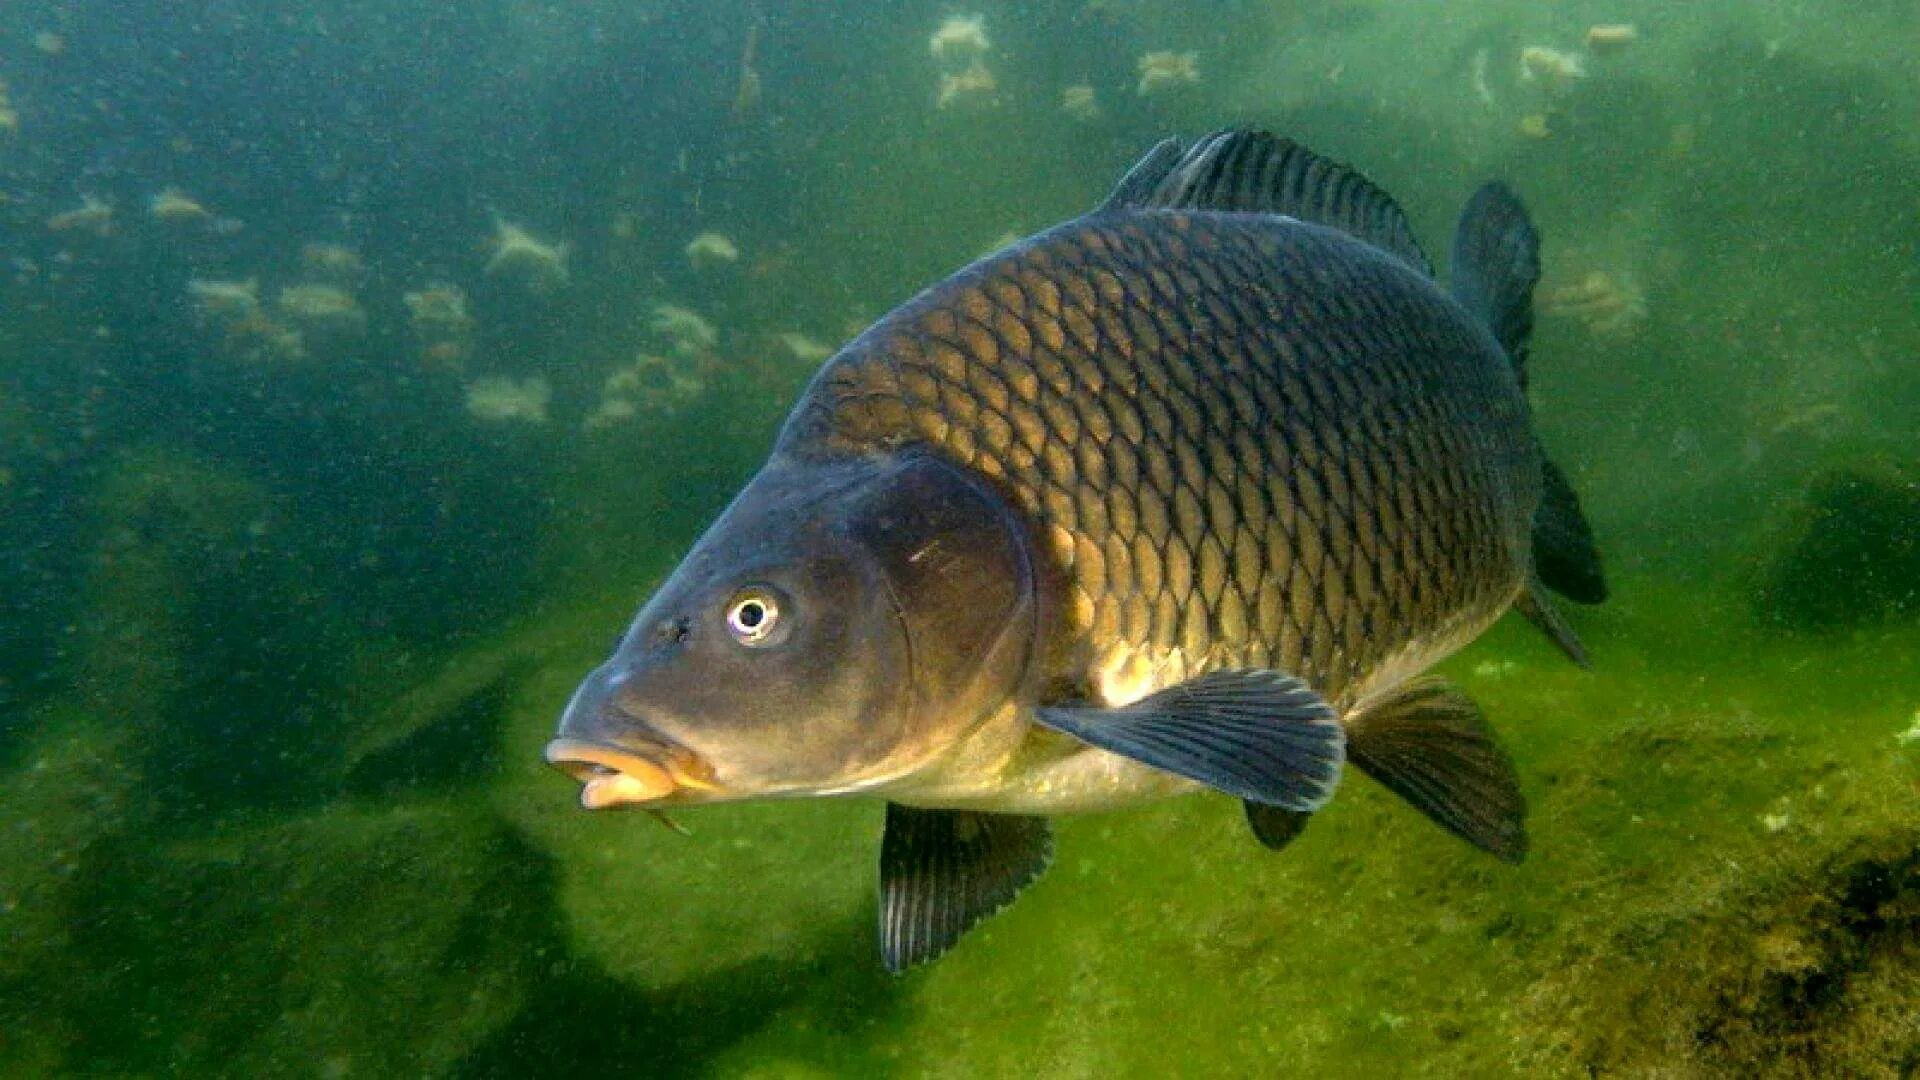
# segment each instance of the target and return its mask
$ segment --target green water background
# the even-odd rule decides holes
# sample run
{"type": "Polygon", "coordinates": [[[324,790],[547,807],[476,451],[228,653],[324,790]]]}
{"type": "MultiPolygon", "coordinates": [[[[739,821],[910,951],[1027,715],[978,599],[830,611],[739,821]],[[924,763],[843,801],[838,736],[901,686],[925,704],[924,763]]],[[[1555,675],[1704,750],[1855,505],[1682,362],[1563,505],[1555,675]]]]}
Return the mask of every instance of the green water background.
{"type": "Polygon", "coordinates": [[[1920,1066],[1920,742],[1897,737],[1919,723],[1920,11],[1894,0],[1818,10],[1787,3],[982,3],[997,92],[942,109],[928,37],[950,11],[939,4],[309,3],[298,6],[20,1],[0,19],[0,71],[18,126],[0,133],[0,1004],[0,1070],[11,1074],[510,1075],[590,1067],[650,1075],[1912,1075],[1920,1066]],[[1504,733],[1533,806],[1534,855],[1517,870],[1483,860],[1360,780],[1282,857],[1254,845],[1229,800],[1202,798],[1063,822],[1051,874],[937,966],[896,980],[879,972],[871,939],[878,805],[832,802],[723,807],[687,815],[688,839],[632,815],[584,815],[538,752],[572,686],[762,454],[811,364],[784,354],[775,335],[796,330],[829,345],[1001,239],[1080,213],[1157,137],[1256,122],[1360,167],[1400,200],[1435,253],[1473,185],[1500,176],[1522,192],[1546,237],[1544,298],[1601,278],[1630,308],[1618,324],[1562,306],[1541,314],[1530,372],[1540,432],[1582,494],[1606,555],[1616,599],[1575,616],[1596,668],[1575,671],[1523,624],[1503,624],[1446,667],[1504,733]],[[312,336],[301,361],[241,356],[188,298],[193,279],[293,284],[308,241],[358,250],[363,332],[312,336]],[[702,387],[689,399],[601,429],[584,426],[610,373],[668,345],[648,320],[662,301],[704,312],[720,340],[683,364],[702,387]],[[399,297],[434,280],[461,285],[475,316],[461,366],[428,364],[399,297]],[[543,290],[485,270],[495,215],[570,245],[566,285],[543,290]],[[1578,50],[1588,25],[1632,21],[1640,36],[1558,92],[1519,77],[1524,46],[1578,50]],[[466,410],[468,384],[491,375],[549,381],[547,421],[487,421],[466,410]],[[1134,61],[1155,49],[1196,52],[1199,82],[1143,97],[1134,61]],[[241,228],[154,221],[144,200],[174,184],[241,228]],[[111,236],[46,228],[87,194],[116,205],[111,236]],[[740,261],[702,272],[681,251],[707,229],[733,238],[740,261]],[[741,49],[757,24],[762,98],[736,117],[741,49]],[[1068,85],[1092,86],[1101,115],[1078,119],[1059,104],[1068,85]]]}

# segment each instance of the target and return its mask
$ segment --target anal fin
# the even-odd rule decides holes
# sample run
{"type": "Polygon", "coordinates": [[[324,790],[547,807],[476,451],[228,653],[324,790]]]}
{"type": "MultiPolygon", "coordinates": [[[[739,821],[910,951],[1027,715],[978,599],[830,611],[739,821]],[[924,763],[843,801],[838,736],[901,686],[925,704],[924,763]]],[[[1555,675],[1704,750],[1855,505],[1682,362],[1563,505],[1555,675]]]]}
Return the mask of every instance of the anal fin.
{"type": "Polygon", "coordinates": [[[1043,872],[1051,858],[1051,832],[1044,817],[916,808],[888,803],[880,863],[880,942],[885,966],[895,974],[939,956],[953,946],[967,930],[1000,909],[1043,872]]]}
{"type": "Polygon", "coordinates": [[[1512,763],[1487,727],[1477,705],[1456,688],[1437,680],[1421,680],[1402,688],[1347,721],[1349,761],[1455,835],[1507,862],[1519,862],[1526,852],[1525,804],[1512,763]]]}

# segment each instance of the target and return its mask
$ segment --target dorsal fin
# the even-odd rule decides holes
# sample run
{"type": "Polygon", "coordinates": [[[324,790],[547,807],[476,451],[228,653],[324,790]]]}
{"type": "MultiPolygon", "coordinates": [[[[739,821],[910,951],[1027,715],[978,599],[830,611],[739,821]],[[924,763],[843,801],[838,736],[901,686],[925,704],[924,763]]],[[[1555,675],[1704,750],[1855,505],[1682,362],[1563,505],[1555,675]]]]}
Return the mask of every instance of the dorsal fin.
{"type": "Polygon", "coordinates": [[[1431,276],[1433,265],[1419,246],[1406,217],[1391,197],[1355,170],[1322,157],[1292,141],[1257,130],[1227,129],[1208,134],[1188,149],[1172,138],[1155,145],[1123,178],[1100,209],[1183,209],[1275,213],[1342,230],[1396,255],[1431,276]]]}

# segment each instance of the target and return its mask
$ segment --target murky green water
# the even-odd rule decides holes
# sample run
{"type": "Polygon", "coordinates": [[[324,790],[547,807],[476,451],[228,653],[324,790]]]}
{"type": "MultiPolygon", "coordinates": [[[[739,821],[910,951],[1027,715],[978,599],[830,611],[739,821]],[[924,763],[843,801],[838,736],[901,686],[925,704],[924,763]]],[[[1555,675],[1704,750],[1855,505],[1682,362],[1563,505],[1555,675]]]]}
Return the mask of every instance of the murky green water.
{"type": "Polygon", "coordinates": [[[589,1068],[641,1075],[1348,1075],[1911,1076],[1920,1066],[1920,175],[1920,16],[1911,3],[1302,3],[822,4],[16,0],[0,12],[0,1058],[5,1074],[546,1075],[589,1068]],[[1443,666],[1503,732],[1532,806],[1533,855],[1517,869],[1480,857],[1359,779],[1282,855],[1253,844],[1232,801],[1204,796],[1060,823],[1053,871],[936,965],[896,979],[880,972],[872,939],[877,802],[760,803],[687,812],[682,838],[637,815],[588,815],[539,752],[566,697],[640,601],[763,456],[786,406],[829,348],[979,252],[1087,209],[1153,140],[1232,123],[1260,124],[1358,166],[1402,202],[1433,251],[1479,180],[1503,177],[1527,199],[1547,245],[1530,376],[1538,427],[1585,498],[1616,596],[1574,617],[1596,663],[1581,673],[1513,619],[1443,666]],[[963,26],[929,47],[949,16],[979,14],[985,49],[963,26]]]}

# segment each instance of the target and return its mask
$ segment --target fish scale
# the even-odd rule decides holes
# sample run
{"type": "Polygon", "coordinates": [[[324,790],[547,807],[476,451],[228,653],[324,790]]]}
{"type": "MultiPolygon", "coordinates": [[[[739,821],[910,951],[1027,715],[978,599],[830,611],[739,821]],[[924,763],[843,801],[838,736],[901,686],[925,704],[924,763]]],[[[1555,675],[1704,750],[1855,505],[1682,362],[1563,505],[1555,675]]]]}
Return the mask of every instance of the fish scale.
{"type": "Polygon", "coordinates": [[[787,454],[874,450],[921,442],[986,477],[1027,514],[1047,556],[1070,585],[1065,624],[1092,693],[1113,704],[1215,669],[1274,666],[1300,676],[1331,700],[1349,704],[1367,690],[1367,678],[1410,647],[1448,651],[1497,615],[1524,583],[1532,446],[1516,379],[1479,328],[1410,280],[1419,273],[1389,254],[1334,231],[1269,214],[1120,210],[1092,214],[990,257],[909,302],[854,342],[821,373],[781,437],[787,454]]]}

